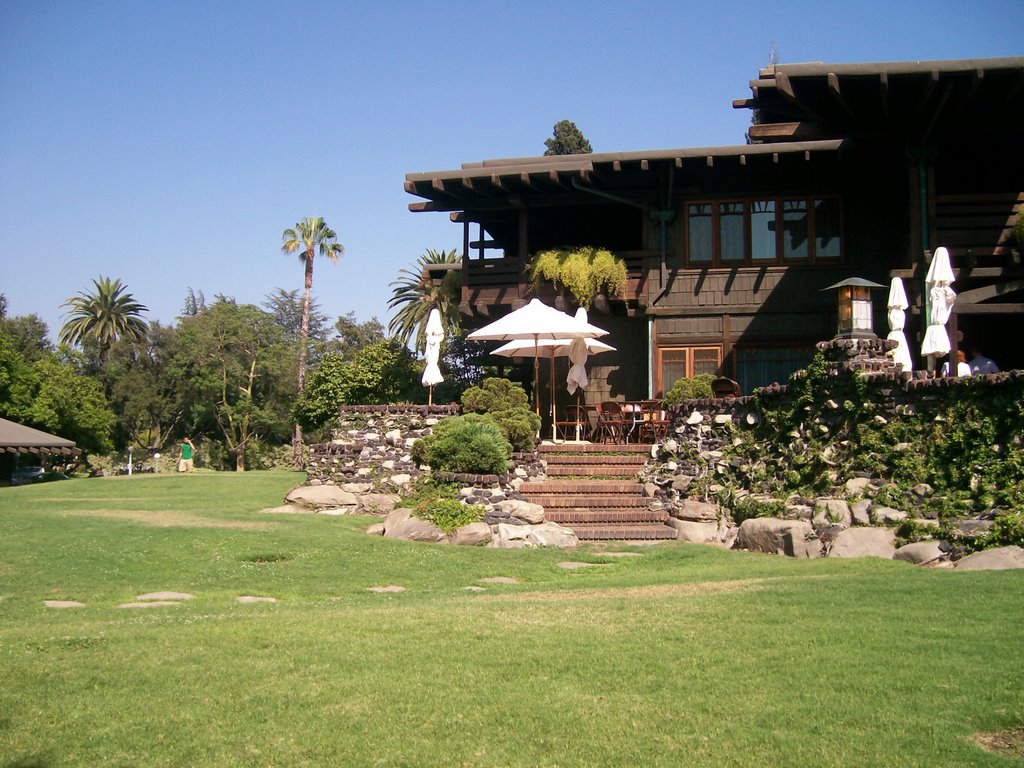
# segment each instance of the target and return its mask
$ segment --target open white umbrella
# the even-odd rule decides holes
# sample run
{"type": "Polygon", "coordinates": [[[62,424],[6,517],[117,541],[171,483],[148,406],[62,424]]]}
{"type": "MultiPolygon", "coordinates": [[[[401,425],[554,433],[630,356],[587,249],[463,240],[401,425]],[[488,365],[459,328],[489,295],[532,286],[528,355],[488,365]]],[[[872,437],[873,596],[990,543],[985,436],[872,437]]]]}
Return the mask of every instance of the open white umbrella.
{"type": "Polygon", "coordinates": [[[904,331],[905,323],[905,310],[909,307],[902,279],[895,277],[891,281],[890,290],[887,303],[890,331],[887,338],[892,341],[896,341],[898,346],[890,352],[894,362],[902,364],[903,370],[908,372],[912,370],[912,361],[904,331]]]}
{"type": "Polygon", "coordinates": [[[439,312],[436,308],[430,311],[425,329],[426,343],[425,356],[426,364],[421,381],[423,385],[429,387],[428,404],[432,405],[432,394],[433,386],[444,381],[438,365],[441,345],[444,338],[444,333],[439,312]]]}
{"type": "Polygon", "coordinates": [[[949,353],[951,348],[946,326],[955,303],[956,295],[950,286],[955,279],[950,263],[948,251],[945,247],[938,247],[935,252],[925,279],[928,303],[928,323],[922,345],[921,353],[923,357],[941,358],[949,353]]]}
{"type": "Polygon", "coordinates": [[[534,350],[534,396],[536,413],[540,413],[537,391],[539,384],[539,370],[540,342],[544,340],[570,340],[574,338],[594,338],[606,335],[607,331],[552,308],[535,298],[526,305],[469,334],[467,339],[474,340],[517,341],[529,340],[533,342],[534,350]]]}

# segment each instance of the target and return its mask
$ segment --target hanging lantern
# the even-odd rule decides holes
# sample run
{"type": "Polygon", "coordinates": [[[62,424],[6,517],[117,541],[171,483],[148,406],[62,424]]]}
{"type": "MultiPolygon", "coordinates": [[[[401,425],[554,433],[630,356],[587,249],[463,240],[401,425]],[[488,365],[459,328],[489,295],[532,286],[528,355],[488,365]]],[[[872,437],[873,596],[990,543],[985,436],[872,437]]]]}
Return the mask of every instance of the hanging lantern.
{"type": "Polygon", "coordinates": [[[849,278],[822,290],[838,289],[838,324],[836,338],[876,338],[873,329],[873,306],[870,292],[871,288],[884,288],[885,286],[860,278],[849,278]]]}

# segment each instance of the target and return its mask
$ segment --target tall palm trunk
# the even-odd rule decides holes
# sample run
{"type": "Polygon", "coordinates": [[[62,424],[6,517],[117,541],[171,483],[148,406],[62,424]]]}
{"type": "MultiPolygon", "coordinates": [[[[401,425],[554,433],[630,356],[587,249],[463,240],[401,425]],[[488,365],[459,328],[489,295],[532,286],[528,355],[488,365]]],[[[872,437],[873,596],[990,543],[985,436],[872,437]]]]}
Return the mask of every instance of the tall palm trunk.
{"type": "MultiPolygon", "coordinates": [[[[304,296],[300,332],[300,344],[297,376],[298,380],[297,389],[300,397],[304,390],[307,364],[307,354],[311,290],[313,278],[313,267],[314,253],[312,249],[306,254],[305,266],[304,296]]],[[[304,466],[303,457],[303,439],[301,426],[295,422],[292,441],[294,466],[296,470],[302,470],[304,466]]]]}

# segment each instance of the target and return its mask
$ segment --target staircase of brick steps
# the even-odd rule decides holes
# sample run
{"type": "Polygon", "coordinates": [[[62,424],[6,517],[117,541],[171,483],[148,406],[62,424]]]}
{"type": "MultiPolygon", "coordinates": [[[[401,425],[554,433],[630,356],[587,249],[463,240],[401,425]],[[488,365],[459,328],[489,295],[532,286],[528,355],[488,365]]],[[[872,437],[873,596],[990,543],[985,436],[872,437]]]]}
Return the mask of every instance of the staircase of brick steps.
{"type": "Polygon", "coordinates": [[[627,541],[675,539],[676,531],[665,524],[667,513],[650,509],[638,476],[649,454],[650,446],[640,445],[611,446],[607,445],[565,443],[540,445],[540,456],[547,464],[548,481],[523,484],[519,489],[529,501],[544,506],[546,519],[571,528],[581,541],[627,541]]]}

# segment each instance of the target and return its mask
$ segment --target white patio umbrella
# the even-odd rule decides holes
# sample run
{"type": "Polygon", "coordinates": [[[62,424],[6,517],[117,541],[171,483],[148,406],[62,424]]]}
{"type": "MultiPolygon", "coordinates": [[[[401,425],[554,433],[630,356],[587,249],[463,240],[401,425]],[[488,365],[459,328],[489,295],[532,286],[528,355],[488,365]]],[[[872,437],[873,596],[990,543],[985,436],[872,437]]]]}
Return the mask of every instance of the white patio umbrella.
{"type": "MultiPolygon", "coordinates": [[[[556,432],[554,424],[555,418],[554,363],[555,357],[568,357],[574,361],[573,350],[580,345],[584,346],[583,361],[585,363],[587,356],[615,350],[612,346],[592,338],[577,338],[575,339],[548,339],[538,341],[536,347],[531,340],[511,341],[495,350],[492,354],[505,357],[532,357],[536,355],[550,360],[551,371],[552,433],[554,438],[556,432]]],[[[567,386],[571,395],[576,389],[571,383],[567,386]]],[[[579,438],[579,425],[577,425],[577,441],[579,438]]],[[[584,370],[584,387],[586,384],[586,375],[584,370]]]]}
{"type": "Polygon", "coordinates": [[[432,405],[432,394],[433,386],[444,381],[438,365],[441,344],[444,338],[444,333],[439,312],[436,308],[430,311],[425,329],[426,343],[425,356],[426,364],[421,381],[423,385],[429,387],[428,404],[432,405]]]}
{"type": "Polygon", "coordinates": [[[925,284],[928,302],[928,323],[922,345],[921,356],[939,358],[949,354],[951,347],[946,327],[957,296],[950,286],[955,279],[950,263],[948,251],[945,247],[938,247],[935,252],[925,279],[925,284]]]}
{"type": "Polygon", "coordinates": [[[540,412],[537,391],[539,384],[539,372],[540,342],[547,339],[556,340],[563,340],[575,338],[594,338],[606,335],[607,331],[579,320],[547,305],[535,298],[526,305],[469,334],[467,338],[471,340],[488,340],[503,341],[532,340],[534,345],[534,396],[536,413],[540,412]]]}
{"type": "Polygon", "coordinates": [[[905,310],[909,307],[902,279],[894,277],[891,282],[887,305],[890,331],[886,339],[897,342],[898,346],[890,352],[894,362],[902,364],[904,371],[911,371],[913,365],[904,331],[905,323],[905,310]]]}

